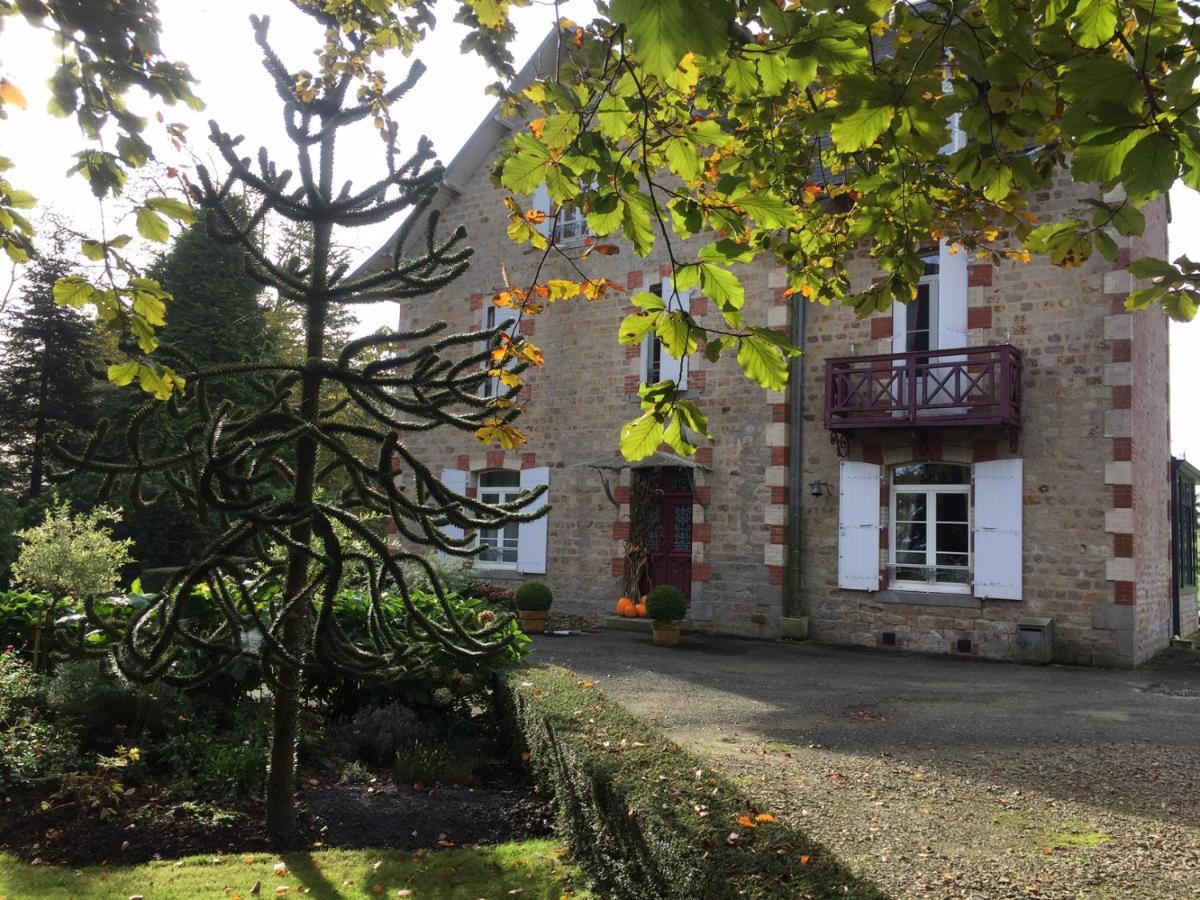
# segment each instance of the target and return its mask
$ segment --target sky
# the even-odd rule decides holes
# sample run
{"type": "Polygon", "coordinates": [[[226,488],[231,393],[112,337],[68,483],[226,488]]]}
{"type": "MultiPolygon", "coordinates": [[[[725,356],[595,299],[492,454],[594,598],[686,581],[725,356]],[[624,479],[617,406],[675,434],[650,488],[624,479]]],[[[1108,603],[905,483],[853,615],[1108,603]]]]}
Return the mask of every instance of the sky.
{"type": "MultiPolygon", "coordinates": [[[[207,120],[214,117],[228,133],[244,135],[247,153],[265,144],[282,166],[290,166],[289,148],[278,113],[278,99],[262,68],[243,3],[234,0],[160,0],[164,49],[170,58],[187,61],[199,82],[195,90],[209,106],[202,114],[176,107],[164,111],[166,120],[188,125],[188,156],[177,153],[159,132],[151,137],[165,163],[191,165],[191,153],[211,160],[207,120]]],[[[16,166],[8,177],[83,230],[96,233],[100,210],[80,177],[63,177],[82,141],[72,120],[54,120],[43,113],[49,93],[43,84],[52,67],[51,45],[38,34],[7,24],[0,36],[4,74],[19,84],[29,100],[29,111],[11,110],[8,120],[0,122],[0,142],[16,166]]],[[[457,50],[466,30],[452,22],[455,3],[438,2],[438,26],[415,53],[429,70],[396,112],[402,135],[426,134],[447,163],[495,103],[482,89],[495,78],[478,57],[457,50]]],[[[1171,325],[1172,451],[1200,463],[1200,407],[1190,394],[1200,382],[1200,317],[1195,323],[1171,325]]],[[[292,68],[313,68],[312,50],[319,42],[319,30],[287,0],[256,0],[254,8],[271,16],[273,44],[292,68]]],[[[1171,259],[1184,254],[1200,260],[1200,195],[1181,186],[1172,192],[1171,259]]],[[[366,127],[360,139],[342,143],[337,157],[340,176],[365,185],[382,173],[381,144],[366,127]]],[[[512,49],[519,67],[545,36],[557,16],[552,2],[537,2],[513,13],[518,36],[512,49]]],[[[349,243],[354,259],[363,259],[395,229],[396,222],[359,231],[349,243]]],[[[394,308],[382,304],[365,309],[359,318],[364,331],[393,323],[394,308]]],[[[591,0],[567,0],[558,5],[558,14],[578,20],[591,18],[591,0]]],[[[134,230],[117,201],[104,209],[110,227],[134,230]]],[[[406,72],[407,61],[400,59],[387,67],[393,84],[406,72]]]]}

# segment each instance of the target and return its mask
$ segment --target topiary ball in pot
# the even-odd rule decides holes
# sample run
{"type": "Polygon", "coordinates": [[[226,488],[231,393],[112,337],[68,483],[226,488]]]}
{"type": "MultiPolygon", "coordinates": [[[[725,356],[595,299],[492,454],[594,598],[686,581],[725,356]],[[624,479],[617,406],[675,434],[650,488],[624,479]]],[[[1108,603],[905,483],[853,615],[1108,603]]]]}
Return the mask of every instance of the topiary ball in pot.
{"type": "Polygon", "coordinates": [[[652,619],[652,633],[655,644],[662,646],[674,646],[679,643],[683,619],[687,611],[687,602],[679,589],[669,585],[660,585],[650,590],[647,596],[646,605],[648,614],[652,619]]]}
{"type": "Polygon", "coordinates": [[[550,588],[542,582],[528,580],[516,589],[515,600],[522,630],[530,634],[543,633],[553,598],[550,588]]]}

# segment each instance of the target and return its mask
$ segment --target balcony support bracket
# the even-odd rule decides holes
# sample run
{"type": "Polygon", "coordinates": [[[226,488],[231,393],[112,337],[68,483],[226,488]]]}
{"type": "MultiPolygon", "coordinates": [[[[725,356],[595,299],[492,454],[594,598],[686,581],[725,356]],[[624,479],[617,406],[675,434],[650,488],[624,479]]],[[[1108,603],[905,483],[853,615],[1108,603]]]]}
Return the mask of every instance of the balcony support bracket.
{"type": "Polygon", "coordinates": [[[834,446],[838,457],[843,458],[848,455],[849,447],[849,437],[847,433],[839,431],[830,431],[830,441],[834,446]]]}

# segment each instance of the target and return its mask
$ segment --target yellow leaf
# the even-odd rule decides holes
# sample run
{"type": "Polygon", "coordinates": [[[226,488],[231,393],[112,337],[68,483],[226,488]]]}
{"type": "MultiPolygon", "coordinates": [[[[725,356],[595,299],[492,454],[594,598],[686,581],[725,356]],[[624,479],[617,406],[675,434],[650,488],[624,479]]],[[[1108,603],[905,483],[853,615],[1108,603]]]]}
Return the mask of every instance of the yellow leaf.
{"type": "Polygon", "coordinates": [[[550,279],[546,286],[548,289],[548,299],[552,302],[560,300],[569,299],[579,295],[581,291],[581,287],[579,283],[566,279],[550,279]]]}
{"type": "Polygon", "coordinates": [[[27,101],[22,91],[12,82],[5,78],[0,78],[0,99],[5,103],[11,104],[22,109],[27,109],[27,101]]]}
{"type": "Polygon", "coordinates": [[[536,138],[540,139],[543,131],[547,123],[547,119],[544,117],[540,117],[530,121],[529,126],[531,131],[536,138]]]}
{"type": "Polygon", "coordinates": [[[774,823],[776,820],[772,814],[768,813],[760,813],[755,818],[755,822],[766,824],[774,823]]]}

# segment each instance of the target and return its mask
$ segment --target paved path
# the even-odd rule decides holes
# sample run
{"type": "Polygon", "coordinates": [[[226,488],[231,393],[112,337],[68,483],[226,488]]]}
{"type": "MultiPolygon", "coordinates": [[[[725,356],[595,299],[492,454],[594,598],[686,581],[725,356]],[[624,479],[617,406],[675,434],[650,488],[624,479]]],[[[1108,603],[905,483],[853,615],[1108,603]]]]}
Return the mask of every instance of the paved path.
{"type": "Polygon", "coordinates": [[[896,896],[1045,897],[1200,897],[1200,654],[1180,653],[1163,662],[1131,671],[1017,665],[692,635],[676,650],[654,647],[646,635],[604,631],[586,636],[537,638],[534,659],[564,665],[598,681],[610,694],[739,778],[757,799],[802,825],[854,869],[896,896]]]}

